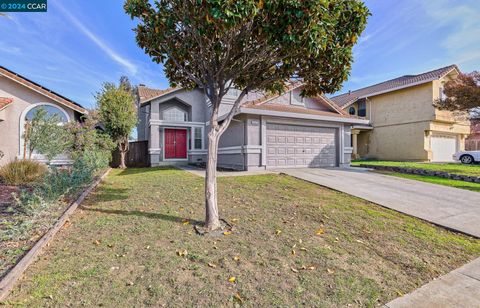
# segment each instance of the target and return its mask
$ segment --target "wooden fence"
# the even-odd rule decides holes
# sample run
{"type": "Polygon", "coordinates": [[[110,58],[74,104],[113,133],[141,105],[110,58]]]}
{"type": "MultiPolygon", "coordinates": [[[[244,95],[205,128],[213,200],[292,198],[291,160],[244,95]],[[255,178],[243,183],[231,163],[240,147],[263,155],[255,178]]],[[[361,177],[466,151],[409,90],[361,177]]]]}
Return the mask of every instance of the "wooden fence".
{"type": "MultiPolygon", "coordinates": [[[[148,146],[148,141],[137,141],[129,143],[129,150],[126,155],[126,163],[127,167],[147,167],[151,164],[149,163],[148,146]]],[[[112,157],[112,161],[110,164],[110,166],[115,168],[119,166],[120,162],[120,153],[118,149],[113,152],[112,157]]]]}
{"type": "Polygon", "coordinates": [[[480,139],[468,139],[466,140],[465,141],[465,149],[471,151],[475,151],[480,150],[480,139]]]}

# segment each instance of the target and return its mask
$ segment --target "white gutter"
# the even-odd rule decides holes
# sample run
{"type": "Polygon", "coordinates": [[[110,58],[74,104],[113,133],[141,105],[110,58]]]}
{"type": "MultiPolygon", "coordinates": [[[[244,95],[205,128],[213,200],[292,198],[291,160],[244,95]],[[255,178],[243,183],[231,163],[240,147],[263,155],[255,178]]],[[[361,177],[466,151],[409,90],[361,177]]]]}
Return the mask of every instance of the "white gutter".
{"type": "Polygon", "coordinates": [[[240,108],[240,113],[245,113],[250,114],[272,116],[292,118],[306,119],[327,121],[334,122],[346,123],[359,124],[363,124],[367,125],[370,123],[369,120],[364,119],[348,118],[329,116],[299,113],[268,110],[261,109],[247,108],[240,108]]]}

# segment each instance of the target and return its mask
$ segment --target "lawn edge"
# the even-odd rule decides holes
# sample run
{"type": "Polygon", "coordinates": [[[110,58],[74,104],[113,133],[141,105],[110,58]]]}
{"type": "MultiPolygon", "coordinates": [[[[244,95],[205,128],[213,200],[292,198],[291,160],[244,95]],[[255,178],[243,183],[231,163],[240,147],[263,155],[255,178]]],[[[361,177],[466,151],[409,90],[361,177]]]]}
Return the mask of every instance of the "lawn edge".
{"type": "Polygon", "coordinates": [[[367,168],[384,171],[388,171],[401,173],[425,176],[433,176],[441,178],[461,181],[473,183],[479,183],[480,177],[460,174],[447,172],[443,171],[438,171],[426,169],[394,166],[365,164],[362,163],[358,165],[354,165],[351,167],[360,167],[367,168]]]}
{"type": "Polygon", "coordinates": [[[54,237],[68,220],[71,215],[83,201],[101,182],[109,173],[113,168],[108,168],[101,176],[86,189],[83,192],[75,201],[70,204],[57,221],[35,244],[20,260],[15,266],[11,268],[5,276],[0,280],[0,303],[6,299],[19,279],[27,269],[37,258],[41,253],[44,247],[48,245],[54,237]]]}

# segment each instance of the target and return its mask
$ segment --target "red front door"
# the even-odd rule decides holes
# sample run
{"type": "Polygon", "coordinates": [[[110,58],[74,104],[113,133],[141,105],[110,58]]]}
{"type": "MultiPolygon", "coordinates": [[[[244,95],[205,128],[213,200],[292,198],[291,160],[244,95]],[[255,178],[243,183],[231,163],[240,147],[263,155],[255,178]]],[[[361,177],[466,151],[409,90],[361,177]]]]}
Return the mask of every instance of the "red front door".
{"type": "Polygon", "coordinates": [[[173,159],[177,158],[179,159],[183,159],[187,158],[187,129],[164,129],[165,147],[165,159],[173,159]]]}

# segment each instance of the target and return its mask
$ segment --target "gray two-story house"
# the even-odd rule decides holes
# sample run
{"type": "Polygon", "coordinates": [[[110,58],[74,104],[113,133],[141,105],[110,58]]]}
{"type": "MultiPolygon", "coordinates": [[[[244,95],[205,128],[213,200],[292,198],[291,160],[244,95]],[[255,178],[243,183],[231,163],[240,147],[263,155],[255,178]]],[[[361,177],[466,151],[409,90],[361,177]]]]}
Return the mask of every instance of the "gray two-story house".
{"type": "MultiPolygon", "coordinates": [[[[348,114],[324,96],[312,97],[300,97],[302,84],[292,84],[283,95],[265,95],[261,93],[250,93],[244,99],[244,104],[220,139],[218,162],[219,167],[246,170],[292,167],[328,167],[349,165],[352,151],[350,134],[352,125],[367,124],[368,121],[348,114]]],[[[208,99],[201,89],[187,90],[180,88],[170,88],[165,90],[153,89],[140,84],[138,88],[138,140],[148,140],[148,150],[151,166],[199,163],[206,162],[207,152],[207,137],[209,116],[208,99]]],[[[220,110],[220,117],[229,111],[238,94],[237,90],[231,90],[224,98],[220,110]]]]}

